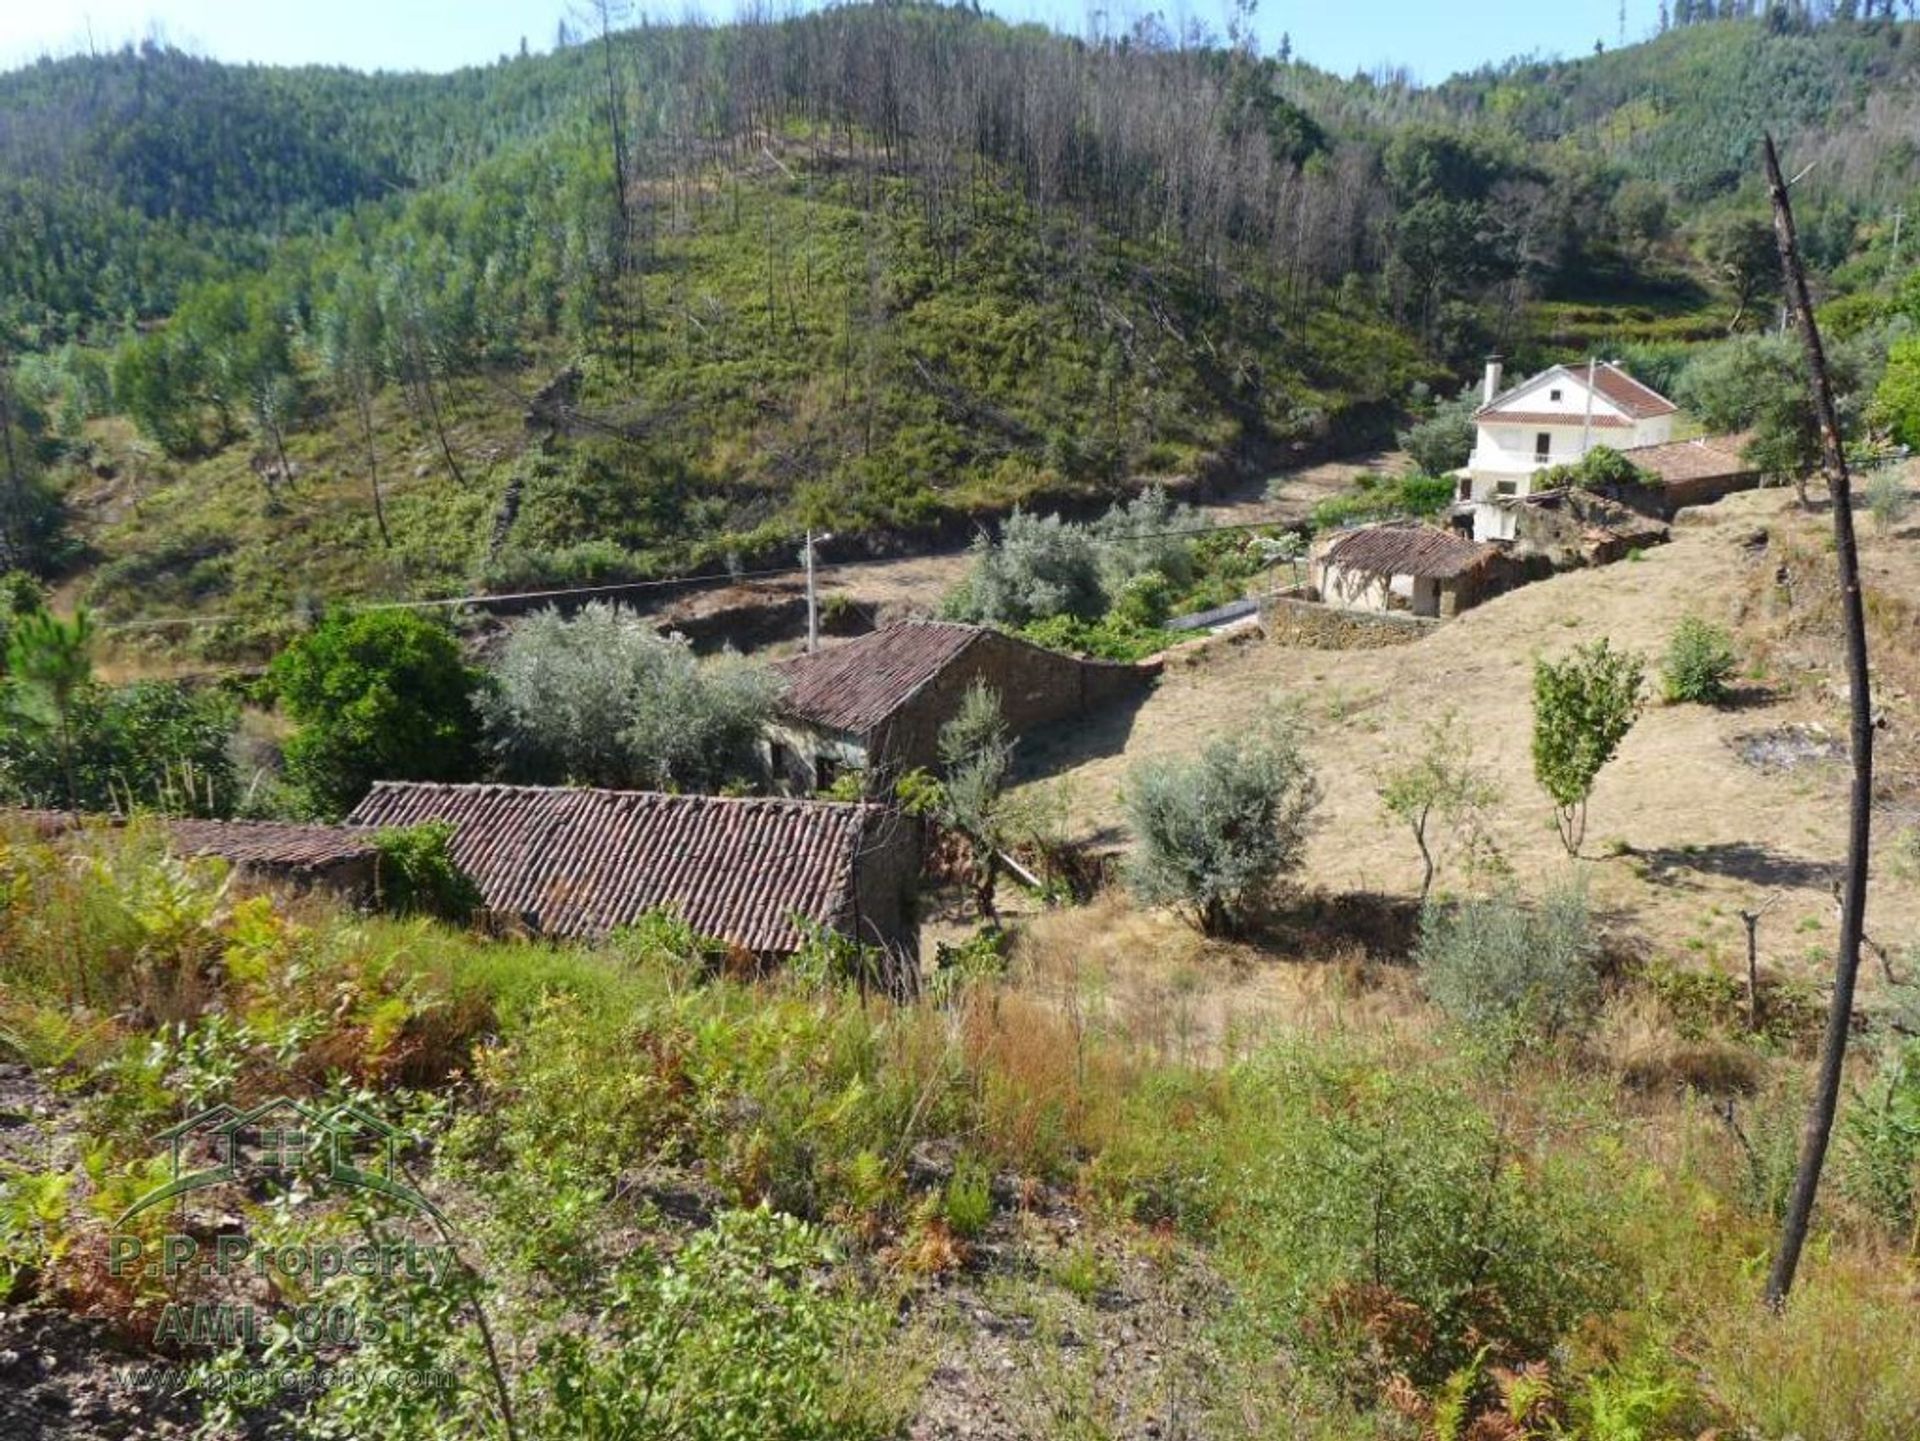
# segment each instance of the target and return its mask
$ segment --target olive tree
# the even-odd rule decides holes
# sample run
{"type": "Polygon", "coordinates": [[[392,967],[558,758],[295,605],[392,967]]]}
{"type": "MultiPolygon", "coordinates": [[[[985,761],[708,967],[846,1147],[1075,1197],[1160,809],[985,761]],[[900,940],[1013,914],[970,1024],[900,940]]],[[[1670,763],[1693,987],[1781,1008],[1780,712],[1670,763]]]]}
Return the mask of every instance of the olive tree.
{"type": "Polygon", "coordinates": [[[1588,801],[1600,770],[1614,756],[1642,709],[1645,663],[1637,654],[1613,650],[1606,639],[1578,648],[1560,663],[1537,658],[1534,663],[1532,756],[1536,778],[1554,802],[1556,831],[1570,855],[1578,855],[1585,834],[1588,801]]]}
{"type": "Polygon", "coordinates": [[[567,782],[618,787],[709,789],[749,775],[757,768],[757,742],[778,690],[770,668],[730,653],[702,661],[682,638],[663,636],[630,609],[596,601],[570,617],[549,608],[514,624],[480,704],[488,742],[503,771],[512,778],[543,783],[567,782]]]}
{"type": "Polygon", "coordinates": [[[1286,874],[1298,868],[1321,791],[1292,725],[1274,722],[1248,732],[1215,740],[1197,755],[1142,761],[1129,771],[1125,805],[1136,843],[1128,868],[1129,883],[1142,901],[1175,907],[1206,935],[1230,934],[1242,929],[1286,874]]]}
{"type": "Polygon", "coordinates": [[[1475,762],[1471,732],[1460,724],[1457,713],[1451,712],[1428,726],[1424,751],[1382,774],[1378,794],[1389,813],[1410,829],[1423,864],[1421,900],[1428,898],[1440,862],[1452,847],[1463,847],[1471,857],[1488,846],[1484,823],[1486,810],[1498,800],[1500,788],[1475,762]]]}

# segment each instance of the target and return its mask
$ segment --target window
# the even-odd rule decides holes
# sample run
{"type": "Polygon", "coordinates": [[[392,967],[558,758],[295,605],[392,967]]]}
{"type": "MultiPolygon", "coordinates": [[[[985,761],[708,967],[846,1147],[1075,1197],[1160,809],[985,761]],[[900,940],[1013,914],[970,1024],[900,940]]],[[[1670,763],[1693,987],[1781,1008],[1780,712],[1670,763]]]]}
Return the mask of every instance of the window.
{"type": "Polygon", "coordinates": [[[832,787],[839,773],[839,766],[831,757],[820,756],[815,759],[815,791],[825,791],[832,787]]]}
{"type": "Polygon", "coordinates": [[[1536,437],[1534,458],[1536,463],[1544,464],[1550,460],[1551,452],[1551,434],[1547,432],[1537,432],[1536,437]]]}
{"type": "Polygon", "coordinates": [[[784,781],[794,768],[792,753],[786,744],[778,740],[770,742],[769,753],[769,764],[772,775],[776,783],[784,781]]]}
{"type": "Polygon", "coordinates": [[[1552,388],[1549,393],[1550,401],[1559,402],[1562,398],[1562,390],[1558,388],[1552,388]]]}
{"type": "Polygon", "coordinates": [[[1496,493],[1501,496],[1515,496],[1518,492],[1518,482],[1513,480],[1503,480],[1497,482],[1496,493]]]}

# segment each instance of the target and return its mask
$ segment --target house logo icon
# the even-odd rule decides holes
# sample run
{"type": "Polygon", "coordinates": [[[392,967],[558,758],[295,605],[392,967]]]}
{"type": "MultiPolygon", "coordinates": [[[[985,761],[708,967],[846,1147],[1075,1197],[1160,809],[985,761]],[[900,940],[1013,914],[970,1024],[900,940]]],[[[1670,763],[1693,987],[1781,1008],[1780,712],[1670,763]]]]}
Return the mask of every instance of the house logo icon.
{"type": "Polygon", "coordinates": [[[154,1137],[170,1143],[171,1179],[140,1196],[114,1223],[118,1228],[144,1211],[185,1194],[236,1181],[251,1175],[284,1175],[313,1168],[326,1184],[380,1193],[409,1208],[445,1219],[432,1201],[396,1179],[399,1133],[382,1121],[347,1103],[321,1110],[281,1095],[245,1111],[223,1103],[202,1111],[154,1137]],[[194,1170],[196,1145],[212,1159],[210,1164],[194,1170]]]}

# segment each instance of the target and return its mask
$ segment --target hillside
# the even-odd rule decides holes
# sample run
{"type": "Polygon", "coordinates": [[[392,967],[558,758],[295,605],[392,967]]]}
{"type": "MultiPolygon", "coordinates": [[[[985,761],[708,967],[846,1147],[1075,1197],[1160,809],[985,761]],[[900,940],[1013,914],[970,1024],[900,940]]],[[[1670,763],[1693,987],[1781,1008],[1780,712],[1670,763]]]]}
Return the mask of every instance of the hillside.
{"type": "Polygon", "coordinates": [[[116,620],[188,613],[232,619],[192,638],[202,650],[257,649],[326,601],[590,583],[786,561],[808,523],[859,549],[964,534],[970,517],[1112,493],[1146,479],[1263,475],[1295,457],[1376,441],[1496,344],[1523,364],[1594,344],[1692,343],[1720,335],[1770,283],[1755,267],[1745,156],[1759,127],[1777,125],[1816,165],[1806,226],[1822,263],[1870,280],[1886,204],[1913,189],[1913,157],[1874,136],[1910,102],[1910,26],[1716,21],[1575,62],[1507,65],[1421,92],[1213,46],[1177,48],[1150,27],[1095,45],[954,10],[856,7],[775,23],[639,29],[443,77],[230,67],[159,49],[42,63],[0,77],[0,355],[11,447],[0,547],[116,620]]]}

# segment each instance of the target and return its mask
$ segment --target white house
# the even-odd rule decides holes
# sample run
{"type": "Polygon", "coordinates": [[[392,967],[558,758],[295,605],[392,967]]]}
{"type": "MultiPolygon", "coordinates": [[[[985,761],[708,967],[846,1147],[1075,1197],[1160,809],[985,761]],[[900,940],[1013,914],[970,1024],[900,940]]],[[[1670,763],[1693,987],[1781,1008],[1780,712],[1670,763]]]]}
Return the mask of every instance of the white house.
{"type": "Polygon", "coordinates": [[[1457,472],[1461,510],[1470,510],[1475,540],[1504,540],[1513,538],[1513,512],[1499,501],[1530,494],[1534,475],[1545,469],[1578,461],[1597,445],[1623,451],[1670,442],[1676,407],[1671,401],[1635,379],[1616,363],[1591,361],[1583,365],[1558,365],[1502,392],[1502,358],[1494,356],[1487,361],[1480,409],[1475,413],[1476,443],[1467,465],[1457,472]]]}

